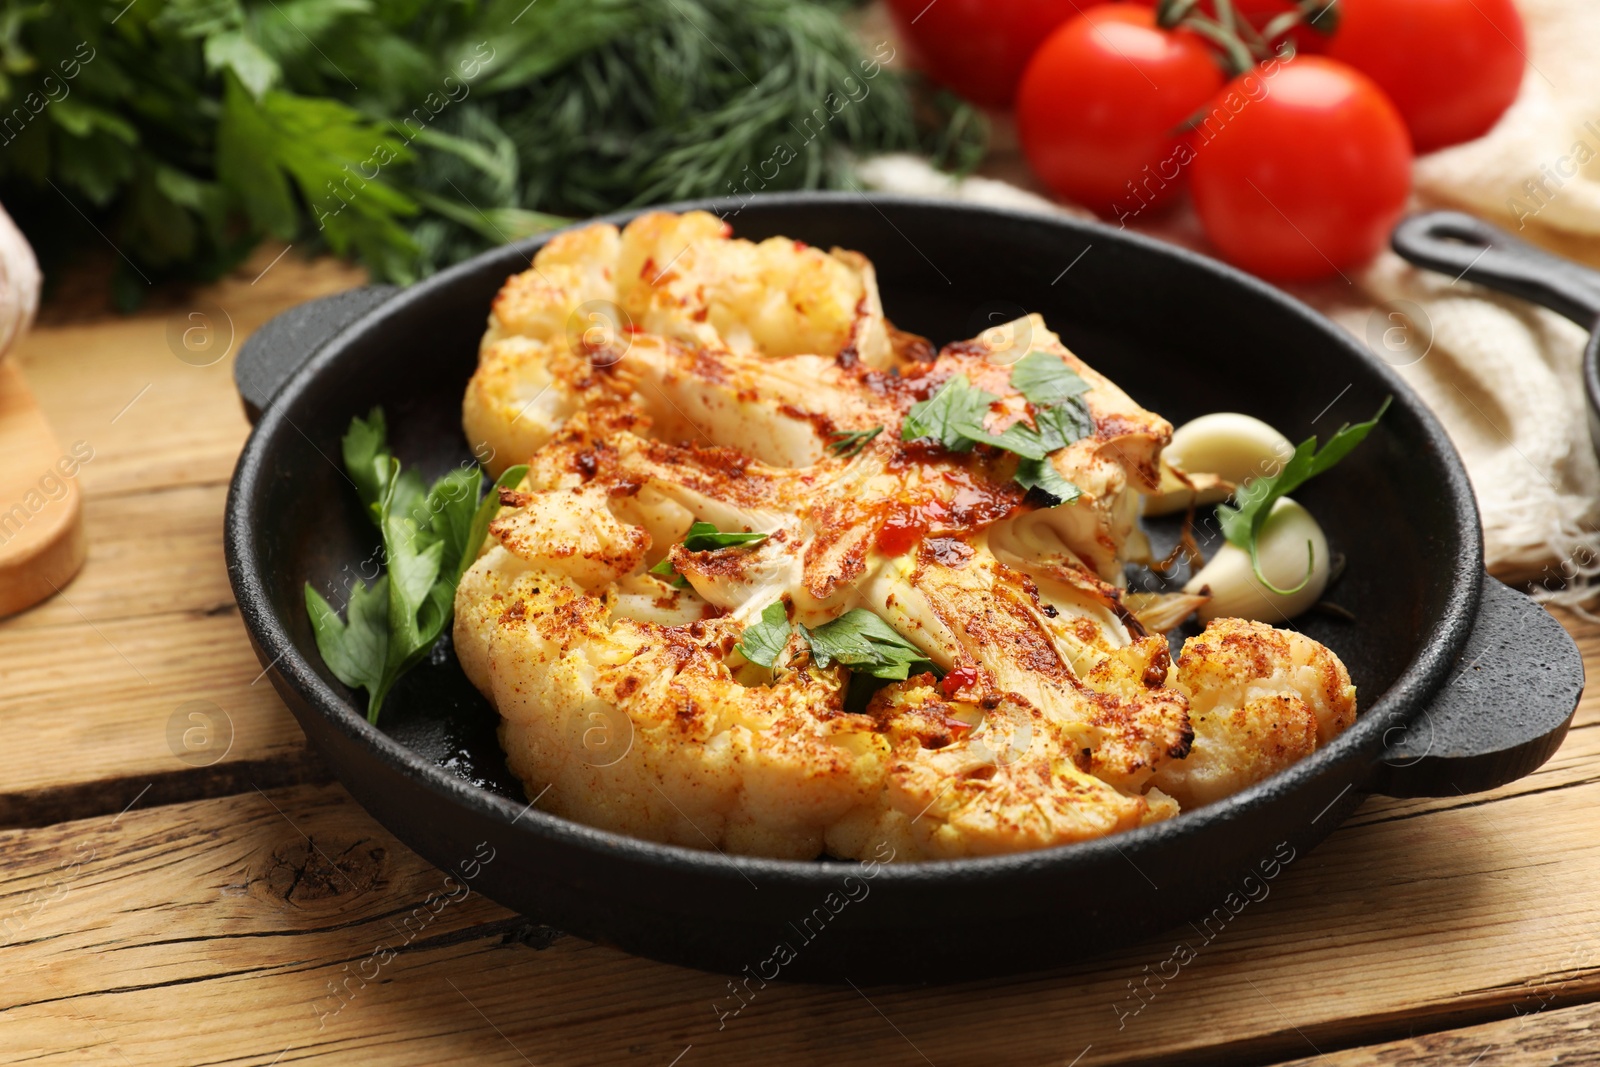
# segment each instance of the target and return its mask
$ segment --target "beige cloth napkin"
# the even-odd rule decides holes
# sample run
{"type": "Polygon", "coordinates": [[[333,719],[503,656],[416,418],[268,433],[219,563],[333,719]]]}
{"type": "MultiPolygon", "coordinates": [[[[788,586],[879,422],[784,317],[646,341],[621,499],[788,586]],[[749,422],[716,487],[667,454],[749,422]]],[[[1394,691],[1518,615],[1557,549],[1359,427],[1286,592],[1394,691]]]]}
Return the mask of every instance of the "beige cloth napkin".
{"type": "MultiPolygon", "coordinates": [[[[1580,608],[1600,606],[1600,472],[1589,439],[1580,375],[1586,331],[1552,313],[1451,278],[1416,270],[1388,251],[1349,279],[1293,290],[1378,350],[1439,415],[1463,456],[1482,508],[1488,568],[1506,581],[1533,582],[1540,597],[1580,608]]],[[[1592,55],[1600,40],[1600,5],[1588,0],[1519,0],[1528,31],[1529,64],[1519,99],[1488,136],[1420,158],[1415,170],[1416,209],[1453,205],[1503,227],[1600,261],[1600,66],[1592,55]]],[[[861,180],[877,189],[1088,215],[1010,184],[985,178],[952,181],[910,156],[884,156],[862,163],[861,180]]],[[[1195,221],[1186,211],[1148,230],[1161,238],[1205,250],[1195,221]]]]}

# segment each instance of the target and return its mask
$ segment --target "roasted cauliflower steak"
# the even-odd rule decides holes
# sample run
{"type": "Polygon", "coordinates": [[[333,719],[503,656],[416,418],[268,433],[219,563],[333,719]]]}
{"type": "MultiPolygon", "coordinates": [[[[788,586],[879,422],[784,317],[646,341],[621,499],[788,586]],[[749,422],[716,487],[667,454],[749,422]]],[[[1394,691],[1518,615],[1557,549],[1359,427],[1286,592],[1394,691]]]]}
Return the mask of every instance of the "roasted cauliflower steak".
{"type": "Polygon", "coordinates": [[[454,639],[463,670],[498,710],[509,765],[544,809],[607,830],[684,846],[782,858],[867,857],[887,841],[900,861],[997,854],[1084,841],[1170,817],[1248,786],[1329,741],[1355,719],[1355,691],[1335,655],[1306,637],[1239,620],[1217,620],[1172,663],[1164,635],[1148,633],[1124,602],[1124,564],[1143,549],[1136,524],[1143,493],[1154,492],[1171,426],[1069,352],[1036,315],[937,350],[886,321],[870,261],[785,240],[740,241],[712,214],[656,214],[558,235],[497,296],[463,408],[466,432],[494,473],[526,461],[528,475],[502,498],[488,543],[457,589],[454,639]],[[1016,456],[983,445],[962,453],[901,435],[909,411],[958,374],[998,398],[983,418],[993,434],[1034,417],[1009,368],[1035,351],[1054,357],[1083,379],[1092,432],[1046,458],[1081,494],[1067,504],[1016,483],[1016,456]],[[874,612],[936,668],[885,684],[815,659],[801,634],[856,609],[874,612]],[[769,669],[744,657],[740,638],[776,602],[793,623],[786,652],[769,669]],[[691,551],[683,539],[693,523],[767,535],[758,543],[691,551]]]}

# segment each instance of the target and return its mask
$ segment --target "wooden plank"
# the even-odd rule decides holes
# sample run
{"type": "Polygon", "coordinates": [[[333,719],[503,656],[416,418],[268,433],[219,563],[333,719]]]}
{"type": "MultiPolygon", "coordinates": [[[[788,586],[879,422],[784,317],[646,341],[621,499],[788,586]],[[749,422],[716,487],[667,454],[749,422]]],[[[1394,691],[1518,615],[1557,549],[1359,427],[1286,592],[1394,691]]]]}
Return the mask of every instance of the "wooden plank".
{"type": "Polygon", "coordinates": [[[0,797],[0,826],[40,825],[89,813],[116,811],[121,803],[107,786],[118,783],[152,786],[151,803],[234,792],[257,780],[261,785],[327,780],[327,774],[310,754],[303,733],[262,674],[236,610],[217,614],[168,613],[129,621],[40,626],[0,632],[0,718],[6,723],[8,751],[27,756],[10,763],[0,797]],[[211,733],[186,733],[195,727],[211,733]]]}
{"type": "Polygon", "coordinates": [[[28,629],[82,626],[86,616],[100,626],[115,625],[146,616],[181,613],[204,616],[236,611],[222,554],[222,521],[227,485],[214,483],[91,497],[85,512],[86,529],[93,548],[87,567],[67,591],[67,597],[52,600],[7,621],[0,629],[0,648],[7,636],[28,629]]]}
{"type": "Polygon", "coordinates": [[[0,714],[15,750],[31,754],[11,767],[0,795],[0,826],[37,825],[116,810],[114,783],[151,787],[150,804],[234,792],[251,786],[327,780],[326,771],[310,756],[301,730],[271,688],[250,647],[230,591],[221,550],[221,519],[226,486],[205,485],[90,498],[86,522],[93,547],[82,575],[58,597],[0,625],[0,714]],[[211,736],[189,732],[194,701],[216,728],[211,736]]]}
{"type": "Polygon", "coordinates": [[[336,787],[302,787],[209,800],[0,835],[0,955],[0,1050],[27,1063],[170,1063],[180,1047],[187,1062],[256,1063],[366,1054],[390,1062],[668,1063],[692,1044],[682,1064],[769,1062],[992,1064],[1107,1064],[1204,1061],[1265,1062],[1511,1016],[1556,989],[1558,1004],[1600,999],[1600,937],[1591,920],[1600,890],[1600,842],[1589,815],[1600,799],[1591,771],[1600,753],[1600,709],[1586,700],[1584,723],[1535,788],[1520,786],[1483,798],[1425,803],[1374,801],[1323,847],[1292,862],[1266,894],[1206,938],[1188,929],[1055,973],[950,986],[857,989],[775,984],[759,990],[740,1013],[719,1021],[716,1009],[737,1007],[724,978],[642,961],[574,939],[549,934],[474,896],[446,906],[427,894],[452,891],[443,877],[386,835],[336,787]],[[365,968],[339,1013],[327,986],[365,968]],[[404,920],[420,906],[439,917],[409,939],[404,920]],[[1191,945],[1195,957],[1172,969],[1178,942],[1191,945]]]}
{"type": "Polygon", "coordinates": [[[1592,1003],[1566,1009],[1552,1008],[1566,992],[1568,981],[1556,977],[1546,986],[1530,991],[1525,1002],[1513,1006],[1515,1018],[1397,1041],[1319,1055],[1285,1064],[1280,1067],[1504,1067],[1546,1067],[1553,1064],[1595,1063],[1600,1057],[1600,1004],[1592,1003]]]}
{"type": "Polygon", "coordinates": [[[232,381],[232,360],[247,335],[279,310],[362,283],[362,273],[329,258],[306,262],[291,253],[262,274],[280,248],[262,247],[239,271],[168,306],[130,317],[38,328],[22,340],[13,354],[25,370],[44,411],[66,447],[81,441],[94,451],[94,459],[84,466],[78,482],[89,498],[181,485],[225,483],[248,430],[232,381]]]}

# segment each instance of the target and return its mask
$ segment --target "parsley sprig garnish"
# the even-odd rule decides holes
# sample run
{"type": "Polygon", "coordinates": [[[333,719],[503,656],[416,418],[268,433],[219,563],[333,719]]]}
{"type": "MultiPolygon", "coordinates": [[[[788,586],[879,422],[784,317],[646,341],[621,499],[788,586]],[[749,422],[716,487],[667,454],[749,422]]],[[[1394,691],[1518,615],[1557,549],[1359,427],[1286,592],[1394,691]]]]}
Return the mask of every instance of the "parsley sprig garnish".
{"type": "Polygon", "coordinates": [[[933,665],[926,655],[903,637],[881,618],[867,609],[858,608],[814,629],[798,628],[810,647],[814,663],[824,668],[836,661],[856,672],[882,679],[903,680],[910,676],[912,666],[933,665]]]}
{"type": "Polygon", "coordinates": [[[860,607],[818,627],[792,626],[784,602],[780,600],[766,606],[758,620],[746,628],[737,647],[748,661],[770,668],[774,666],[788,645],[793,632],[796,628],[809,647],[813,663],[825,669],[836,662],[855,672],[886,680],[906,680],[914,667],[934,667],[927,656],[874,613],[860,607]]]}
{"type": "Polygon", "coordinates": [[[852,458],[859,454],[869,443],[883,432],[884,427],[880,425],[866,430],[846,430],[836,431],[829,435],[828,450],[837,457],[852,458]]]}
{"type": "Polygon", "coordinates": [[[451,621],[455,591],[461,577],[475,560],[500,505],[499,489],[516,485],[526,475],[526,465],[506,470],[487,494],[479,495],[482,475],[477,467],[454,469],[426,488],[416,471],[405,471],[389,447],[382,408],[374,408],[366,419],[354,418],[342,441],[343,458],[351,481],[382,537],[386,570],[370,586],[358,581],[352,588],[345,620],[308,581],[304,597],[320,654],[331,671],[346,685],[368,691],[367,720],[376,722],[387,694],[399,678],[424,658],[451,621]]]}
{"type": "MultiPolygon", "coordinates": [[[[769,534],[749,532],[723,532],[710,522],[694,521],[682,541],[684,548],[691,552],[711,551],[722,548],[758,544],[768,538],[769,534]]],[[[650,573],[671,580],[680,587],[688,587],[689,583],[677,572],[669,556],[650,569],[650,573]]]]}
{"type": "Polygon", "coordinates": [[[1234,505],[1221,505],[1216,509],[1220,529],[1229,543],[1248,552],[1257,580],[1275,593],[1288,595],[1303,589],[1315,570],[1314,546],[1308,541],[1308,565],[1306,577],[1294,589],[1283,590],[1272,584],[1261,571],[1259,555],[1259,536],[1276,502],[1313,478],[1338,464],[1365,439],[1393,402],[1391,397],[1386,399],[1371,420],[1354,425],[1345,424],[1319,449],[1315,434],[1299,444],[1293,456],[1276,474],[1251,480],[1237,493],[1234,505]]]}
{"type": "Polygon", "coordinates": [[[1038,351],[1031,351],[1013,366],[1009,379],[1011,385],[1021,391],[1030,402],[1040,407],[1063,403],[1088,391],[1091,387],[1089,383],[1065,364],[1060,358],[1038,351]]]}
{"type": "Polygon", "coordinates": [[[781,599],[768,605],[757,621],[746,627],[736,648],[750,662],[769,668],[773,667],[787,646],[792,632],[785,604],[781,599]]]}
{"type": "Polygon", "coordinates": [[[984,427],[985,416],[999,397],[973,385],[964,373],[947,380],[933,396],[912,406],[902,426],[902,440],[931,439],[950,451],[967,452],[979,443],[1010,452],[1020,457],[1014,480],[1026,488],[1039,490],[1059,504],[1072,503],[1082,492],[1058,472],[1048,458],[1051,453],[1093,433],[1094,423],[1083,396],[1092,386],[1057,357],[1035,350],[1013,365],[1009,380],[1034,407],[1034,425],[1018,421],[996,435],[984,427]]]}

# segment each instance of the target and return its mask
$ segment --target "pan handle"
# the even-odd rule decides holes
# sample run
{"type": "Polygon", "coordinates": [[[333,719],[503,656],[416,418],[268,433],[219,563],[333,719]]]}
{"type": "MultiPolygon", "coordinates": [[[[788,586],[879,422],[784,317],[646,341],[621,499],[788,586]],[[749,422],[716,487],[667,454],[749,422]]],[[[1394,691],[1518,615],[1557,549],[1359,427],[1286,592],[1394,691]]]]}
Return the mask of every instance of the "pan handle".
{"type": "Polygon", "coordinates": [[[1586,677],[1578,648],[1563,626],[1534,600],[1487,576],[1472,632],[1444,687],[1408,725],[1393,728],[1386,737],[1387,746],[1370,785],[1372,791],[1394,797],[1450,796],[1489,790],[1527,775],[1544,763],[1560,746],[1572,720],[1586,677]]]}
{"type": "Polygon", "coordinates": [[[398,291],[396,286],[378,285],[353,289],[309,301],[279,313],[254,332],[240,349],[234,367],[235,382],[249,420],[253,425],[292,376],[340,331],[398,291]]]}
{"type": "Polygon", "coordinates": [[[1555,311],[1586,328],[1593,328],[1600,319],[1600,273],[1536,248],[1479,219],[1461,212],[1435,211],[1410,217],[1398,225],[1391,238],[1394,251],[1412,264],[1483,285],[1491,289],[1531,301],[1555,311]]]}

